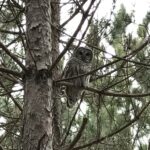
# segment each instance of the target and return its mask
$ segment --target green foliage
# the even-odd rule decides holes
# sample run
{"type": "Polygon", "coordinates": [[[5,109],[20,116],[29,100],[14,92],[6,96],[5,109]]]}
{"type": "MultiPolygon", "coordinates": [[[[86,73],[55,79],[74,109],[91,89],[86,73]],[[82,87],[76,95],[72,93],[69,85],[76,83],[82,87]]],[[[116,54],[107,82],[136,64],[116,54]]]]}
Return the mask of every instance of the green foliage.
{"type": "MultiPolygon", "coordinates": [[[[0,120],[0,127],[4,132],[1,136],[1,132],[0,134],[0,138],[1,144],[3,148],[8,150],[11,149],[18,149],[20,148],[21,138],[20,139],[21,133],[21,113],[19,109],[14,102],[14,101],[22,106],[23,102],[23,94],[20,89],[22,88],[21,80],[17,77],[16,77],[11,74],[4,72],[0,72],[0,118],[6,121],[2,124],[0,120]],[[13,88],[16,87],[18,88],[13,88]]],[[[24,17],[22,9],[23,8],[23,4],[20,0],[20,6],[18,3],[19,8],[11,1],[7,1],[3,0],[5,1],[0,1],[0,42],[2,42],[7,47],[9,51],[23,63],[24,63],[24,54],[23,49],[24,51],[23,45],[21,42],[21,38],[24,36],[21,36],[23,27],[23,22],[22,22],[24,17]]],[[[0,68],[6,68],[6,69],[14,71],[19,72],[22,70],[2,48],[0,48],[0,68]]]]}
{"type": "Polygon", "coordinates": [[[127,38],[126,35],[126,29],[128,25],[132,22],[131,17],[131,15],[127,14],[126,10],[124,6],[125,5],[121,5],[121,7],[117,14],[116,14],[115,18],[113,22],[111,34],[111,44],[116,48],[116,52],[118,56],[120,56],[124,55],[125,46],[127,38]]]}
{"type": "Polygon", "coordinates": [[[125,31],[125,30],[127,26],[131,23],[131,16],[128,14],[127,13],[125,8],[124,5],[121,5],[121,7],[119,11],[115,17],[113,24],[113,29],[111,34],[113,39],[120,38],[121,38],[121,35],[126,32],[125,31]]]}
{"type": "Polygon", "coordinates": [[[142,24],[140,25],[137,32],[139,37],[141,38],[145,38],[147,36],[149,28],[148,26],[150,22],[150,12],[148,12],[143,20],[142,24]]]}
{"type": "MultiPolygon", "coordinates": [[[[83,117],[88,117],[88,122],[77,145],[77,146],[90,142],[95,139],[96,140],[114,133],[113,135],[107,138],[100,143],[91,146],[85,150],[132,150],[136,147],[142,150],[146,150],[147,146],[146,144],[142,143],[142,137],[147,137],[150,132],[150,109],[145,109],[141,116],[131,125],[120,131],[118,130],[127,124],[140,113],[141,109],[149,102],[149,96],[143,97],[110,96],[104,94],[104,92],[127,94],[137,94],[148,93],[150,88],[150,78],[149,80],[150,73],[148,64],[150,64],[150,50],[148,46],[143,48],[142,50],[137,53],[124,58],[123,56],[127,55],[137,48],[148,34],[150,18],[150,13],[148,12],[144,19],[142,24],[139,26],[137,31],[138,37],[134,37],[130,32],[128,35],[126,31],[128,26],[132,22],[131,15],[127,13],[125,8],[122,4],[120,10],[115,15],[114,20],[110,20],[103,18],[100,20],[93,19],[86,37],[85,41],[92,50],[94,54],[92,65],[92,69],[96,69],[112,62],[120,58],[121,60],[102,69],[95,72],[91,75],[90,86],[102,92],[98,94],[90,92],[86,92],[82,103],[82,107],[79,107],[77,112],[76,110],[78,106],[71,109],[66,108],[66,104],[63,99],[61,114],[62,140],[65,144],[70,144],[72,140],[76,137],[82,123],[83,117]],[[106,55],[108,51],[103,39],[114,49],[114,54],[118,57],[109,57],[106,55]],[[141,62],[148,65],[143,65],[135,62],[141,62]],[[76,111],[76,114],[74,118],[73,117],[76,111]],[[71,126],[69,125],[72,120],[71,126]],[[134,63],[129,61],[135,61],[134,63]]],[[[0,85],[0,117],[4,118],[6,122],[0,125],[6,133],[0,136],[0,140],[5,149],[19,149],[21,144],[21,131],[22,127],[21,120],[22,115],[18,108],[13,102],[13,98],[20,104],[23,106],[23,91],[15,90],[14,87],[17,83],[18,89],[21,89],[24,83],[21,79],[10,74],[0,72],[0,83],[4,83],[0,85]]],[[[25,48],[23,42],[25,38],[24,33],[24,14],[22,13],[24,4],[21,0],[20,8],[10,4],[8,1],[0,12],[0,38],[17,58],[24,64],[25,48]],[[5,31],[11,31],[9,34],[5,31]],[[12,30],[15,34],[11,34],[12,30]]],[[[21,68],[0,48],[0,67],[4,67],[11,70],[20,72],[21,68]]],[[[75,5],[71,5],[69,13],[71,16],[78,7],[72,7],[75,5]]],[[[63,67],[64,60],[63,59],[62,65],[63,67]]]]}

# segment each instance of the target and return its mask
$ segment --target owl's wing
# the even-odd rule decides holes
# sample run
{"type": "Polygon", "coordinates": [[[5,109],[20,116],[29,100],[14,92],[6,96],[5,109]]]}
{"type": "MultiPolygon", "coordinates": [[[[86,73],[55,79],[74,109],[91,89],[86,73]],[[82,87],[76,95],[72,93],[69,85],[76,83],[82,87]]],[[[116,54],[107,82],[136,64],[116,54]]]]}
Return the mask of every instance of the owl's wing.
{"type": "Polygon", "coordinates": [[[66,78],[71,77],[74,75],[74,66],[73,62],[74,64],[73,60],[72,60],[68,61],[68,63],[66,65],[62,74],[62,78],[66,78]]]}

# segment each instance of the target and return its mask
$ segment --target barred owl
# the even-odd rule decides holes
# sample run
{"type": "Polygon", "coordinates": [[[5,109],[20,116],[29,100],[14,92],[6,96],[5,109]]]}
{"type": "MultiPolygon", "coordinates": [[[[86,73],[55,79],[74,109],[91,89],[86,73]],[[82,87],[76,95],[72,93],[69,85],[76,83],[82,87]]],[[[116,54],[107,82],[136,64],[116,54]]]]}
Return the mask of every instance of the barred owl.
{"type": "MultiPolygon", "coordinates": [[[[76,76],[87,73],[88,72],[91,70],[91,63],[93,55],[92,50],[90,48],[86,47],[80,47],[76,49],[75,49],[70,59],[67,63],[63,73],[63,78],[68,78],[76,76]]],[[[74,87],[68,86],[66,88],[67,102],[67,106],[71,108],[77,101],[80,97],[83,91],[82,89],[83,87],[88,85],[90,76],[88,75],[86,75],[84,76],[70,80],[67,81],[71,83],[75,86],[74,87]]]]}

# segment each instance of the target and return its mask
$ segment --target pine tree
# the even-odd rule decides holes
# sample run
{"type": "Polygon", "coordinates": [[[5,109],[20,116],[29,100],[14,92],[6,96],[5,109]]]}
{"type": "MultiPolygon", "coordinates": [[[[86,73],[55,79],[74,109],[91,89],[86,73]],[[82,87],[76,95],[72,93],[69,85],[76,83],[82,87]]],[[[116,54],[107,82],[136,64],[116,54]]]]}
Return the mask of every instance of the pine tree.
{"type": "Polygon", "coordinates": [[[136,38],[131,33],[127,33],[127,28],[133,21],[134,14],[128,14],[125,7],[122,4],[119,11],[115,12],[116,1],[113,0],[112,10],[110,10],[111,19],[104,17],[95,19],[94,15],[101,2],[100,0],[82,1],[77,0],[73,1],[61,1],[57,0],[53,1],[17,0],[0,0],[0,100],[0,119],[5,120],[0,125],[0,129],[3,133],[0,136],[0,149],[5,149],[10,150],[14,149],[33,150],[56,150],[60,149],[65,150],[77,150],[81,149],[88,150],[97,150],[101,149],[106,150],[131,150],[136,148],[145,150],[150,146],[142,142],[142,137],[148,137],[150,120],[149,117],[149,70],[149,40],[147,40],[149,28],[149,11],[145,17],[143,23],[139,25],[136,38]],[[91,48],[94,55],[92,63],[92,69],[90,83],[88,87],[83,87],[84,91],[76,105],[71,109],[67,108],[66,103],[65,95],[62,90],[66,85],[70,86],[67,81],[61,79],[62,69],[71,52],[82,44],[91,48]],[[75,18],[79,18],[76,24],[76,28],[72,28],[72,36],[67,30],[67,25],[72,23],[75,18]],[[68,15],[60,21],[60,17],[68,9],[68,15]]]}

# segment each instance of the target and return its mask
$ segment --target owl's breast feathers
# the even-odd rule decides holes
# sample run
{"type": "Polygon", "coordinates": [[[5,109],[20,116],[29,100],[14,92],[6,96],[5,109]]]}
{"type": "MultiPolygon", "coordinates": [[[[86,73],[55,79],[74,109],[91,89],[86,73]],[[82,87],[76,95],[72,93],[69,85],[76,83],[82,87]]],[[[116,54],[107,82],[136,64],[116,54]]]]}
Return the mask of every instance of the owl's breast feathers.
{"type": "MultiPolygon", "coordinates": [[[[76,76],[87,73],[88,72],[91,70],[91,64],[89,63],[85,63],[78,59],[74,57],[72,57],[68,62],[66,65],[66,66],[63,73],[63,78],[67,78],[76,76]]],[[[87,76],[85,76],[81,78],[76,78],[73,80],[69,80],[69,82],[79,82],[77,81],[83,79],[84,81],[87,76]]]]}
{"type": "Polygon", "coordinates": [[[71,60],[74,66],[75,67],[79,68],[76,70],[78,70],[78,74],[81,74],[89,72],[91,69],[91,63],[86,63],[81,60],[78,59],[74,57],[73,56],[70,60],[70,62],[71,60]]]}

